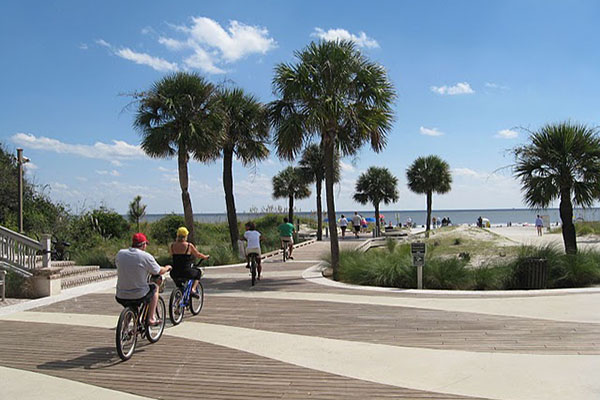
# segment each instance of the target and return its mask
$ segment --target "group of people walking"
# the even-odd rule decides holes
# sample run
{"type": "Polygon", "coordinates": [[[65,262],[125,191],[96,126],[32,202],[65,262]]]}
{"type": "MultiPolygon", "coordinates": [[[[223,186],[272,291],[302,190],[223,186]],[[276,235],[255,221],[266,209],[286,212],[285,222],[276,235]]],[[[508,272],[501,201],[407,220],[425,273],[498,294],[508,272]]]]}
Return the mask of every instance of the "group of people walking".
{"type": "Polygon", "coordinates": [[[350,222],[352,224],[353,232],[356,238],[359,238],[359,232],[366,232],[368,225],[366,219],[361,216],[358,212],[355,212],[353,217],[349,221],[343,213],[338,222],[342,234],[342,238],[345,238],[345,234],[350,222]]]}

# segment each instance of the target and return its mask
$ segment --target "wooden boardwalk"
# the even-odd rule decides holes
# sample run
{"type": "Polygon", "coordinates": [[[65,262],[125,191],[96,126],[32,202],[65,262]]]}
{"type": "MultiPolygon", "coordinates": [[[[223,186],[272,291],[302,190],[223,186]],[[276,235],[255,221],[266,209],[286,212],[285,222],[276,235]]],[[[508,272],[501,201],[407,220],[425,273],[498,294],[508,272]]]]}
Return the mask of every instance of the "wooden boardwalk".
{"type": "MultiPolygon", "coordinates": [[[[286,399],[383,398],[430,399],[482,398],[487,396],[455,395],[441,387],[436,391],[405,387],[328,372],[326,368],[312,368],[264,356],[259,353],[203,341],[199,332],[199,340],[187,339],[174,334],[179,329],[168,326],[159,343],[151,346],[143,342],[130,361],[121,363],[114,348],[114,329],[87,326],[67,325],[60,322],[64,315],[86,315],[113,316],[116,323],[121,307],[115,302],[113,293],[106,291],[82,296],[30,310],[48,317],[43,322],[11,320],[0,321],[0,366],[25,370],[152,398],[169,399],[260,399],[281,398],[286,399]]],[[[188,328],[200,322],[226,330],[244,328],[260,339],[260,332],[274,333],[293,338],[310,337],[367,345],[380,345],[409,349],[506,355],[591,356],[600,354],[600,324],[569,322],[410,307],[349,303],[319,300],[319,296],[328,293],[370,296],[375,299],[382,296],[401,297],[399,293],[378,293],[321,286],[302,279],[302,271],[316,263],[328,250],[328,243],[318,243],[293,252],[296,260],[283,264],[277,258],[264,263],[263,278],[256,287],[250,287],[248,272],[244,267],[209,269],[203,279],[207,294],[203,311],[196,317],[186,314],[183,322],[188,328]],[[315,300],[276,299],[262,296],[273,293],[295,294],[314,294],[315,300]]],[[[270,347],[269,341],[258,339],[250,344],[258,349],[270,347]]],[[[351,246],[357,242],[347,240],[342,246],[351,246]]],[[[162,295],[168,304],[169,288],[162,295]]]]}

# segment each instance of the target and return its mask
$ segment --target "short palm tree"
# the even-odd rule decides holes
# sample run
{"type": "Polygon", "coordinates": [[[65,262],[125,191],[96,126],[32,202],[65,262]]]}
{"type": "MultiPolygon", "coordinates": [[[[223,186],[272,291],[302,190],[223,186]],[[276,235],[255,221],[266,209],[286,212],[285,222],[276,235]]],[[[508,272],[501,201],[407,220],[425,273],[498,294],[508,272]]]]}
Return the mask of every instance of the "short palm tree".
{"type": "Polygon", "coordinates": [[[224,89],[219,96],[222,118],[222,127],[223,139],[218,150],[219,156],[223,156],[223,184],[225,196],[230,237],[233,249],[237,250],[239,235],[233,187],[233,158],[235,157],[245,166],[255,163],[268,157],[269,151],[266,145],[269,138],[269,123],[267,110],[265,106],[252,96],[247,94],[241,89],[224,89]]]}
{"type": "Polygon", "coordinates": [[[159,158],[170,158],[177,155],[179,181],[181,189],[185,223],[189,231],[189,240],[194,241],[194,229],[192,205],[189,191],[188,160],[192,157],[201,162],[207,161],[213,155],[211,150],[220,139],[219,121],[218,114],[215,110],[216,98],[214,85],[208,82],[202,77],[194,73],[179,72],[167,76],[154,83],[150,90],[135,94],[138,104],[134,125],[142,135],[141,147],[149,156],[159,158]]]}
{"type": "Polygon", "coordinates": [[[530,144],[513,149],[516,160],[514,167],[514,174],[521,181],[524,199],[528,206],[536,208],[547,208],[555,199],[560,199],[560,215],[562,223],[562,233],[566,254],[577,254],[576,232],[573,222],[573,203],[583,207],[591,206],[594,200],[600,198],[600,142],[597,129],[580,124],[568,122],[561,122],[544,126],[530,135],[530,144]]]}
{"type": "MultiPolygon", "coordinates": [[[[324,154],[320,146],[313,143],[306,147],[303,152],[301,160],[299,162],[299,166],[303,174],[308,182],[314,182],[316,186],[316,199],[317,221],[317,240],[322,241],[322,204],[321,202],[322,184],[325,178],[324,154]]],[[[340,175],[339,155],[336,153],[334,157],[334,182],[338,183],[340,175]]]]}
{"type": "Polygon", "coordinates": [[[282,198],[286,198],[289,200],[288,205],[288,214],[289,222],[293,224],[294,208],[294,200],[306,198],[310,196],[311,192],[308,186],[310,182],[307,182],[299,168],[291,167],[291,165],[272,178],[273,190],[273,196],[275,199],[282,198]]]}
{"type": "Polygon", "coordinates": [[[146,213],[146,208],[147,206],[141,203],[141,196],[138,195],[134,197],[133,201],[129,205],[129,212],[128,210],[129,222],[136,223],[137,231],[138,233],[140,230],[140,219],[144,217],[146,213]]]}
{"type": "Polygon", "coordinates": [[[351,41],[322,41],[317,43],[313,42],[300,52],[296,52],[297,64],[280,64],[276,66],[273,80],[274,92],[278,99],[271,103],[271,117],[278,154],[283,158],[293,160],[306,144],[315,136],[319,137],[324,156],[326,201],[330,232],[331,258],[334,279],[338,280],[339,252],[334,197],[335,167],[334,157],[337,152],[342,156],[353,155],[368,141],[374,151],[381,151],[385,146],[387,133],[391,128],[393,116],[392,103],[395,97],[395,92],[384,67],[365,58],[351,41]]]}
{"type": "Polygon", "coordinates": [[[409,167],[406,172],[409,190],[419,194],[426,194],[427,202],[426,235],[428,238],[430,229],[432,205],[432,196],[434,192],[441,194],[448,193],[451,189],[452,178],[448,163],[433,154],[429,156],[417,158],[409,167]]]}
{"type": "Polygon", "coordinates": [[[359,176],[355,187],[354,200],[363,205],[371,202],[375,208],[376,232],[380,232],[380,211],[379,207],[382,202],[387,205],[391,202],[397,202],[399,197],[397,187],[398,179],[386,168],[370,167],[367,171],[359,176]]]}

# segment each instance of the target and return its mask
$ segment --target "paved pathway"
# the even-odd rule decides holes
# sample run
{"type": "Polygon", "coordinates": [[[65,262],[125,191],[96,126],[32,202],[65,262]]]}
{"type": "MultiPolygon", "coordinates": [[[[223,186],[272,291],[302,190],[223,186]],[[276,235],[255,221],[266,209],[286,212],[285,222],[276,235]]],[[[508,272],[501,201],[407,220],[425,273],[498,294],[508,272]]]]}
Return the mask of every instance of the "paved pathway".
{"type": "MultiPolygon", "coordinates": [[[[67,292],[61,301],[11,313],[11,306],[0,309],[0,398],[45,399],[114,399],[161,398],[168,399],[303,398],[516,399],[600,399],[600,316],[600,294],[589,291],[570,293],[551,292],[533,296],[517,293],[508,297],[479,294],[440,295],[434,292],[382,291],[325,285],[308,270],[328,251],[329,243],[319,243],[294,251],[295,260],[284,264],[276,260],[265,261],[263,281],[251,288],[247,269],[238,267],[208,269],[204,281],[207,292],[204,309],[196,318],[186,314],[183,324],[167,328],[161,341],[154,345],[143,344],[129,362],[121,363],[114,348],[114,327],[121,307],[114,301],[114,281],[95,286],[101,290],[91,293],[67,292]]],[[[345,240],[342,247],[351,247],[359,241],[345,240]]]]}

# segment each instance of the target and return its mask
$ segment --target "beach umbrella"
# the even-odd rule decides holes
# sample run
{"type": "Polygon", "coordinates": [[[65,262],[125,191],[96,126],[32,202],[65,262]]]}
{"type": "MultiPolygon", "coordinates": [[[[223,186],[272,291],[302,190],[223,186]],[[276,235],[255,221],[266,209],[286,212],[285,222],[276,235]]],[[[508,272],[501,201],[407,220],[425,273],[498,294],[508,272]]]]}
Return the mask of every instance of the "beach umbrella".
{"type": "Polygon", "coordinates": [[[376,222],[375,218],[371,217],[369,217],[364,219],[368,222],[376,222]]]}

